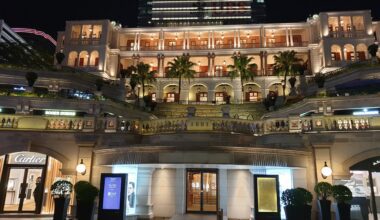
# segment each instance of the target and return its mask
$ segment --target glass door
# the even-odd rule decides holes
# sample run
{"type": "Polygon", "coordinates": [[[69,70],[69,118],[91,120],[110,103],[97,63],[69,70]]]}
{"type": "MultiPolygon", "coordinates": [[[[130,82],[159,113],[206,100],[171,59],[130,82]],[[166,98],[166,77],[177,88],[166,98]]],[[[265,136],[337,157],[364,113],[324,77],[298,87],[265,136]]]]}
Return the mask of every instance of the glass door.
{"type": "Polygon", "coordinates": [[[201,170],[188,170],[187,175],[187,212],[216,212],[218,205],[218,192],[217,171],[201,170]]]}
{"type": "Polygon", "coordinates": [[[42,172],[43,168],[28,168],[19,167],[15,168],[9,168],[9,173],[6,188],[6,193],[4,205],[4,212],[35,212],[37,205],[41,205],[42,199],[42,194],[43,186],[41,180],[42,172]]]}

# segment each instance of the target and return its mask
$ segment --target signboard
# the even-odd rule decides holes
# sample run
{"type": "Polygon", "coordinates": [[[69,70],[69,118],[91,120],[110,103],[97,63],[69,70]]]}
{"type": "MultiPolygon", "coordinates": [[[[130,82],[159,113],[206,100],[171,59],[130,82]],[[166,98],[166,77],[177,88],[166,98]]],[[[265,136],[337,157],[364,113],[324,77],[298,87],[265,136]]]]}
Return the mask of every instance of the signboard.
{"type": "Polygon", "coordinates": [[[101,173],[100,197],[99,203],[98,219],[104,219],[123,220],[125,211],[125,192],[126,182],[128,182],[128,174],[111,174],[101,173]]]}
{"type": "Polygon", "coordinates": [[[104,183],[103,202],[103,209],[108,210],[119,210],[120,208],[121,188],[122,177],[105,177],[104,183]]]}
{"type": "Polygon", "coordinates": [[[137,175],[138,170],[137,166],[133,165],[114,165],[112,171],[114,173],[128,174],[128,179],[126,183],[127,187],[126,200],[126,205],[125,212],[126,210],[126,215],[131,215],[135,214],[136,210],[136,205],[137,175]]]}
{"type": "Polygon", "coordinates": [[[277,220],[281,220],[280,211],[279,184],[278,175],[254,175],[254,193],[255,199],[254,197],[255,203],[255,219],[277,220]]]}
{"type": "Polygon", "coordinates": [[[13,153],[9,155],[9,157],[8,164],[25,165],[45,165],[47,156],[43,154],[31,152],[16,152],[18,153],[13,153]]]}

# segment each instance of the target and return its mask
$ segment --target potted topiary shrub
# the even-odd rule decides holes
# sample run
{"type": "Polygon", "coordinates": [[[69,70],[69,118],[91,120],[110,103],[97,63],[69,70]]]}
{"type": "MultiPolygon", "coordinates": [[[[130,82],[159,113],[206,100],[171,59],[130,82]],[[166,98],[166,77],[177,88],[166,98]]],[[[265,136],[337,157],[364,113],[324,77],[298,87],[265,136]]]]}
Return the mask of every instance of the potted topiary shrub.
{"type": "Polygon", "coordinates": [[[331,201],[327,199],[328,197],[332,195],[332,186],[330,183],[324,182],[320,182],[315,185],[314,190],[317,195],[319,198],[318,202],[318,206],[320,214],[320,219],[325,220],[330,220],[331,218],[331,201]]]}
{"type": "Polygon", "coordinates": [[[336,185],[332,186],[332,195],[334,198],[336,200],[339,214],[339,218],[342,220],[351,219],[350,216],[350,214],[351,204],[349,203],[352,199],[352,194],[351,190],[347,187],[343,185],[336,185]]]}
{"type": "Polygon", "coordinates": [[[85,181],[79,181],[74,185],[74,189],[76,197],[77,203],[76,216],[78,220],[91,220],[93,216],[95,204],[95,200],[99,193],[99,190],[89,182],[85,181]]]}
{"type": "Polygon", "coordinates": [[[311,218],[311,208],[312,208],[310,204],[312,201],[313,196],[312,195],[309,191],[303,188],[297,188],[293,189],[288,189],[283,192],[281,196],[281,200],[285,207],[284,207],[287,220],[310,220],[311,218]]]}
{"type": "Polygon", "coordinates": [[[51,187],[51,193],[54,199],[55,206],[54,207],[54,213],[53,220],[66,220],[67,212],[68,207],[70,199],[70,195],[72,191],[72,187],[73,187],[72,183],[66,180],[60,179],[56,180],[51,187]]]}

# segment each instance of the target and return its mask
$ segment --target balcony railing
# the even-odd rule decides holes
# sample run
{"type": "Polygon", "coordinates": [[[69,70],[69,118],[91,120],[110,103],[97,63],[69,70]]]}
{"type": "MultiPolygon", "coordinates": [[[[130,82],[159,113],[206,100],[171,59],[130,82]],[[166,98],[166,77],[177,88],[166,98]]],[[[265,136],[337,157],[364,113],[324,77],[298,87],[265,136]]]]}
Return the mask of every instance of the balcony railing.
{"type": "Polygon", "coordinates": [[[330,31],[329,34],[330,37],[335,38],[358,38],[367,37],[367,35],[365,31],[330,31]]]}

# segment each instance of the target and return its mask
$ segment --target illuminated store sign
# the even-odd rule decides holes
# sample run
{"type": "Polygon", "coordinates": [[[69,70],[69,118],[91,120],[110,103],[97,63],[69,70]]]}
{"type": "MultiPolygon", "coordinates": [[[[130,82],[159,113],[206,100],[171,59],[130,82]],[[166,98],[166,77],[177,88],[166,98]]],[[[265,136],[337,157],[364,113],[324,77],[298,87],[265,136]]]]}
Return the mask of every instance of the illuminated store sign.
{"type": "Polygon", "coordinates": [[[46,110],[45,113],[45,115],[60,116],[76,116],[76,112],[74,111],[67,111],[51,110],[46,110]]]}
{"type": "Polygon", "coordinates": [[[357,116],[362,115],[378,115],[379,113],[379,111],[377,110],[373,110],[369,111],[366,109],[362,110],[364,111],[353,112],[353,115],[359,115],[357,116]]]}
{"type": "Polygon", "coordinates": [[[39,165],[44,165],[46,162],[46,155],[41,154],[37,153],[29,152],[20,152],[16,153],[10,154],[9,159],[9,164],[18,164],[39,165]]]}
{"type": "Polygon", "coordinates": [[[122,178],[120,177],[105,177],[104,184],[103,204],[103,209],[108,210],[119,210],[120,208],[121,188],[122,178]]]}

